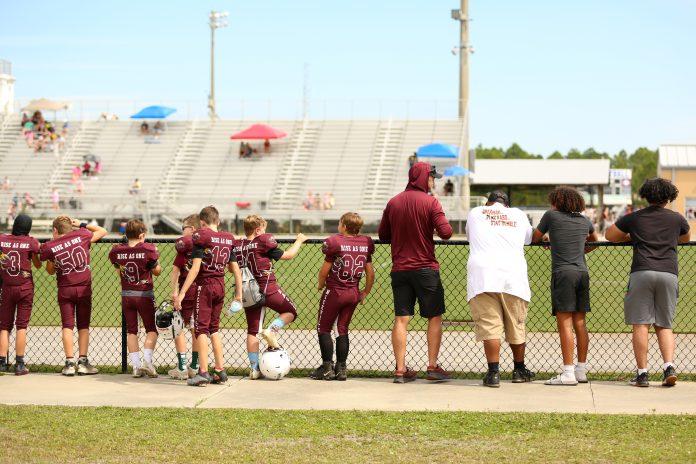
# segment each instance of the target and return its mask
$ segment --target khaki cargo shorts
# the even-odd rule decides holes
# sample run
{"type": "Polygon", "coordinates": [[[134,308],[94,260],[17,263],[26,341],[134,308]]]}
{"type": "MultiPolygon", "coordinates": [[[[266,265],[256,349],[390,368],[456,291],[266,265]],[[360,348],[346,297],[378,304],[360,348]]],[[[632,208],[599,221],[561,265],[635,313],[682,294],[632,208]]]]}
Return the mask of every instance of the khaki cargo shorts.
{"type": "Polygon", "coordinates": [[[528,307],[528,302],[518,297],[504,293],[489,293],[481,293],[469,301],[472,317],[475,324],[475,333],[477,341],[500,339],[504,332],[506,341],[510,344],[521,344],[526,342],[526,329],[525,325],[528,307]]]}

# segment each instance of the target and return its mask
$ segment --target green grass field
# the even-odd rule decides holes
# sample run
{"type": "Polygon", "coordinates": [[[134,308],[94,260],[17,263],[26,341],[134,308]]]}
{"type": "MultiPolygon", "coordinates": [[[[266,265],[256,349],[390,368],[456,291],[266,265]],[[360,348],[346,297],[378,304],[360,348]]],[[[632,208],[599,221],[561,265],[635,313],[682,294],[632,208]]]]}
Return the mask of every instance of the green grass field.
{"type": "Polygon", "coordinates": [[[292,463],[337,462],[354,463],[377,462],[645,462],[693,462],[696,458],[696,416],[573,415],[569,414],[413,413],[226,410],[84,408],[17,406],[0,406],[0,433],[4,438],[0,462],[92,462],[115,463],[140,461],[145,462],[237,462],[292,463]]]}
{"type": "MultiPolygon", "coordinates": [[[[632,252],[631,247],[601,247],[587,256],[591,274],[592,312],[587,318],[591,332],[627,332],[628,328],[623,321],[623,297],[627,284],[632,252]]],[[[296,260],[277,263],[277,274],[279,281],[298,306],[299,317],[293,327],[309,329],[315,326],[318,307],[319,293],[316,289],[316,275],[323,259],[319,244],[306,244],[296,260]]],[[[447,306],[446,320],[455,322],[449,330],[471,330],[466,322],[471,318],[466,299],[466,261],[469,247],[446,245],[437,247],[438,258],[442,266],[441,272],[446,292],[447,306]]],[[[92,249],[93,283],[93,326],[117,326],[121,324],[119,278],[106,259],[112,244],[97,244],[92,249]]],[[[360,306],[354,317],[351,327],[355,329],[382,330],[390,329],[393,320],[392,297],[389,278],[390,258],[388,246],[378,245],[374,258],[377,275],[376,287],[364,305],[360,306]]],[[[527,326],[529,331],[555,331],[555,321],[550,314],[550,297],[548,288],[550,277],[550,252],[540,247],[528,247],[526,253],[533,296],[530,306],[527,326]]],[[[696,247],[681,247],[680,252],[680,302],[675,329],[680,332],[696,332],[696,309],[694,305],[696,278],[696,247]]],[[[60,325],[60,318],[56,303],[54,278],[41,270],[35,272],[36,292],[32,325],[60,325]]],[[[175,253],[172,243],[163,243],[158,246],[165,271],[156,281],[157,302],[169,297],[169,274],[175,253]]],[[[243,314],[233,318],[223,317],[223,327],[245,328],[243,314]]],[[[417,317],[414,328],[424,328],[424,321],[417,317]]],[[[228,278],[228,289],[232,280],[228,278]]]]}

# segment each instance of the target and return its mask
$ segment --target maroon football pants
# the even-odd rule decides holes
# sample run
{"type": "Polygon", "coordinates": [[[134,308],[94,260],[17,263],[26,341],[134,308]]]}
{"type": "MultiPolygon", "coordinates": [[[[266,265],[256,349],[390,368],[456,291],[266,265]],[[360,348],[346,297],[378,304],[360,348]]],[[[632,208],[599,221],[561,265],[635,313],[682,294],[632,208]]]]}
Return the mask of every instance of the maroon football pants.
{"type": "Polygon", "coordinates": [[[334,324],[336,324],[339,335],[346,335],[354,312],[359,301],[359,292],[357,288],[340,289],[334,288],[325,288],[320,299],[320,303],[317,329],[319,333],[330,333],[334,324]]]}
{"type": "Polygon", "coordinates": [[[0,291],[0,330],[4,330],[11,331],[14,325],[19,330],[26,329],[30,319],[33,305],[34,289],[33,285],[19,285],[17,286],[3,285],[0,291]]]}

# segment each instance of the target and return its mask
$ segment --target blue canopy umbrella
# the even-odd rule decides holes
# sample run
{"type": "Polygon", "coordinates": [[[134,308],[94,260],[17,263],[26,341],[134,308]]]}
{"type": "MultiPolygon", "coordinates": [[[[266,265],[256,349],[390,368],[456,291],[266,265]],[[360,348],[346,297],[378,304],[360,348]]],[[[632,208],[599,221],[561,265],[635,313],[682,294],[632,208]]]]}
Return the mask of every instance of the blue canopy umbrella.
{"type": "Polygon", "coordinates": [[[417,157],[430,158],[458,158],[458,147],[449,144],[437,143],[430,144],[419,147],[416,153],[417,157]]]}
{"type": "Polygon", "coordinates": [[[446,168],[444,171],[444,176],[451,177],[463,177],[470,173],[471,172],[467,169],[457,165],[446,168]]]}
{"type": "Polygon", "coordinates": [[[130,118],[137,119],[160,119],[165,118],[175,112],[176,112],[176,109],[163,106],[155,105],[153,106],[149,106],[144,108],[134,115],[130,116],[130,118]]]}

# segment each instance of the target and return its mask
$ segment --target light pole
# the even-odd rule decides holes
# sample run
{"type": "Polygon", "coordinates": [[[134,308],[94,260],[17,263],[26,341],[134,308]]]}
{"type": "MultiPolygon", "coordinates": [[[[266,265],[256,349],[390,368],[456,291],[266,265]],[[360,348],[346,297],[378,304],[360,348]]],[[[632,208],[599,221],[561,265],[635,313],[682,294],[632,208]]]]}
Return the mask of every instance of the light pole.
{"type": "MultiPolygon", "coordinates": [[[[458,115],[462,128],[462,134],[460,142],[460,163],[465,169],[470,170],[469,159],[469,117],[468,113],[469,101],[469,54],[473,52],[473,48],[469,45],[469,31],[468,0],[461,0],[460,9],[456,10],[451,10],[451,18],[460,22],[460,37],[459,44],[453,51],[454,54],[458,53],[460,58],[459,75],[459,88],[458,115]]],[[[460,185],[460,194],[465,212],[470,209],[470,182],[469,173],[462,178],[460,185]]]]}
{"type": "Polygon", "coordinates": [[[228,26],[227,16],[228,18],[228,12],[221,12],[211,11],[209,15],[209,25],[211,30],[210,69],[210,91],[208,100],[209,115],[212,121],[218,118],[216,111],[215,105],[214,64],[215,30],[219,28],[223,28],[228,26]]]}

